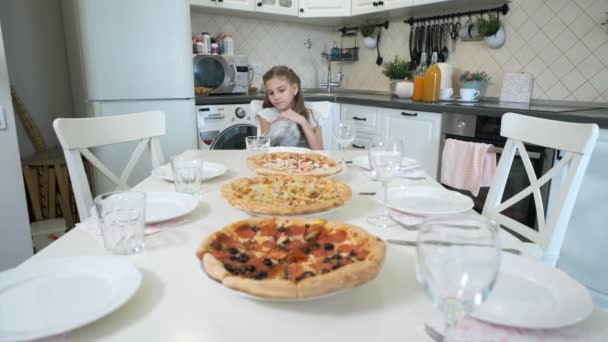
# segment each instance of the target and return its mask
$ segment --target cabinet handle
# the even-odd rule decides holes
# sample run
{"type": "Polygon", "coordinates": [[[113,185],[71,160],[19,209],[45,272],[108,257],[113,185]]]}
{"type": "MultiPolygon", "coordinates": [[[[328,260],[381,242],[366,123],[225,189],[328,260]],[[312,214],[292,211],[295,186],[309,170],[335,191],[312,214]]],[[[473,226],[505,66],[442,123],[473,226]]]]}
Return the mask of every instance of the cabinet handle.
{"type": "Polygon", "coordinates": [[[372,5],[376,7],[378,6],[378,2],[373,2],[372,5]]]}
{"type": "Polygon", "coordinates": [[[412,117],[415,117],[419,114],[415,112],[414,113],[404,112],[406,111],[400,113],[402,114],[400,115],[412,117]]]}
{"type": "Polygon", "coordinates": [[[384,5],[383,1],[378,1],[378,5],[384,5]]]}
{"type": "Polygon", "coordinates": [[[355,120],[362,121],[366,121],[366,118],[362,118],[355,116],[353,116],[352,119],[355,120]]]}
{"type": "Polygon", "coordinates": [[[354,144],[350,145],[354,148],[361,149],[365,149],[365,146],[361,146],[354,144]]]}
{"type": "Polygon", "coordinates": [[[302,9],[301,7],[299,11],[301,12],[299,13],[301,13],[305,12],[304,11],[303,7],[302,9]]]}
{"type": "Polygon", "coordinates": [[[262,2],[258,2],[257,5],[259,7],[263,6],[262,5],[262,2]]]}

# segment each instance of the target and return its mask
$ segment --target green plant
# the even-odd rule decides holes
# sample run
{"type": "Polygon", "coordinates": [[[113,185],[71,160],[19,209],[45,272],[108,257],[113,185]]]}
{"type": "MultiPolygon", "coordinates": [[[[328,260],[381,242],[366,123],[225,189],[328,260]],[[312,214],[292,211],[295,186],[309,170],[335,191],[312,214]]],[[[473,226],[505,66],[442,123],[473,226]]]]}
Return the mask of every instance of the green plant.
{"type": "Polygon", "coordinates": [[[377,30],[377,29],[376,25],[369,23],[364,24],[360,25],[359,30],[361,33],[363,37],[370,37],[374,36],[377,30]]]}
{"type": "Polygon", "coordinates": [[[494,14],[490,14],[487,16],[478,18],[477,23],[478,27],[478,31],[481,36],[487,37],[495,35],[499,31],[501,24],[498,15],[494,14]]]}
{"type": "Polygon", "coordinates": [[[398,56],[395,56],[393,60],[383,63],[383,69],[382,73],[390,79],[404,79],[406,78],[411,79],[412,74],[414,67],[412,63],[398,56]]]}
{"type": "Polygon", "coordinates": [[[461,74],[460,79],[462,81],[476,81],[489,80],[490,77],[488,76],[486,72],[482,71],[480,72],[476,71],[476,72],[465,71],[461,74]]]}

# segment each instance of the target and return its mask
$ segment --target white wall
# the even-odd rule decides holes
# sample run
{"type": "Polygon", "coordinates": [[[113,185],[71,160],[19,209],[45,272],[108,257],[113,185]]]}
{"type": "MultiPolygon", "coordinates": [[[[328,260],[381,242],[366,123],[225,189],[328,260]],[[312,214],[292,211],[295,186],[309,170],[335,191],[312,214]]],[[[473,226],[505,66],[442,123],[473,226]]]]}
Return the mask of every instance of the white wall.
{"type": "Polygon", "coordinates": [[[7,129],[0,131],[0,187],[1,191],[0,200],[0,271],[13,267],[32,255],[33,251],[22,176],[20,162],[13,109],[11,101],[10,88],[8,72],[6,65],[5,47],[1,34],[0,36],[0,105],[3,109],[7,124],[7,129]]]}
{"type": "MultiPolygon", "coordinates": [[[[39,128],[48,146],[57,146],[58,142],[52,128],[52,122],[55,117],[73,116],[71,91],[70,87],[60,3],[60,0],[1,0],[0,5],[0,22],[2,22],[7,62],[11,83],[14,87],[39,128]]],[[[17,132],[21,156],[26,157],[34,152],[33,146],[27,136],[19,119],[16,119],[17,132]]]]}

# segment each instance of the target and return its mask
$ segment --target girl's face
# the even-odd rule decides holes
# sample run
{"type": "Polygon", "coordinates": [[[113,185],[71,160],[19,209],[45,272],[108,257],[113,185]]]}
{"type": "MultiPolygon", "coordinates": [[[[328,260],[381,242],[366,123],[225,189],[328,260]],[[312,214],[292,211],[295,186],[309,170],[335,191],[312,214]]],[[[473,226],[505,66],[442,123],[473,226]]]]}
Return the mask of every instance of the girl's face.
{"type": "Polygon", "coordinates": [[[270,79],[265,83],[267,95],[270,101],[275,108],[280,112],[291,108],[292,103],[294,98],[299,91],[297,83],[292,84],[285,78],[273,77],[275,78],[270,79]]]}

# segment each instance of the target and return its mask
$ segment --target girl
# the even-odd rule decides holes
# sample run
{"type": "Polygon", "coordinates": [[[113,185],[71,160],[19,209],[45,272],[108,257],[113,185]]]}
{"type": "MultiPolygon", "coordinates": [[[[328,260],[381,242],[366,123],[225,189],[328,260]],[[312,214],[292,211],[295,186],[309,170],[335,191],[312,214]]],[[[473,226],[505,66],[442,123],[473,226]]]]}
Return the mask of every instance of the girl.
{"type": "Polygon", "coordinates": [[[263,110],[257,113],[257,118],[260,124],[261,134],[271,137],[271,146],[293,146],[304,147],[317,150],[323,149],[322,132],[319,123],[319,113],[305,108],[300,79],[293,70],[285,66],[275,66],[264,74],[263,79],[266,90],[266,95],[263,102],[263,110]]]}

